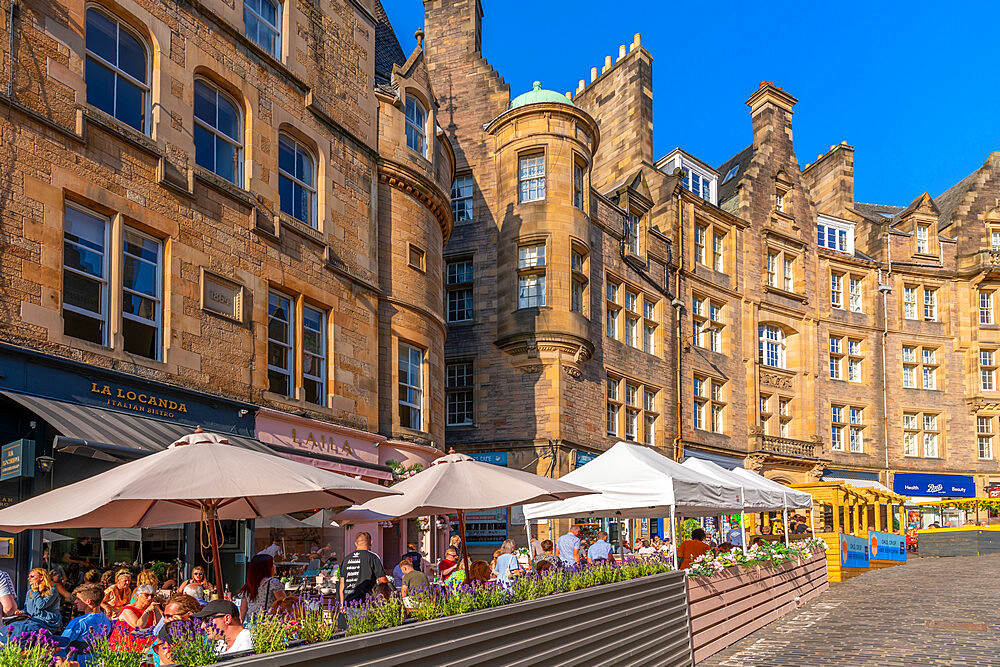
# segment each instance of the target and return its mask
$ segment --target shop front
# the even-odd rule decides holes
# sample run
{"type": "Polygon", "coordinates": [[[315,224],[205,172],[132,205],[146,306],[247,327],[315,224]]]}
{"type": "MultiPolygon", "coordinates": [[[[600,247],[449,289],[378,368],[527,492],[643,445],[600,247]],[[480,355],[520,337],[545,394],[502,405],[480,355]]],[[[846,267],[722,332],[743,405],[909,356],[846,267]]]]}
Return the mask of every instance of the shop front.
{"type": "MultiPolygon", "coordinates": [[[[442,454],[440,450],[415,443],[390,440],[380,435],[327,422],[264,408],[256,416],[256,437],[276,453],[302,463],[374,483],[386,485],[421,469],[442,454]]],[[[431,553],[430,536],[435,529],[417,520],[389,521],[335,526],[328,518],[343,508],[315,508],[330,510],[311,517],[286,517],[255,522],[252,539],[253,554],[273,543],[278,543],[290,571],[296,569],[293,563],[308,562],[313,551],[333,552],[338,560],[354,549],[354,540],[359,531],[369,532],[373,538],[372,549],[388,564],[407,551],[407,543],[416,541],[427,555],[431,553]]]]}
{"type": "MultiPolygon", "coordinates": [[[[266,450],[254,437],[254,406],[246,404],[7,345],[0,345],[0,441],[4,463],[0,472],[0,504],[4,507],[109,470],[118,464],[160,451],[198,426],[226,436],[233,445],[266,450]]],[[[41,564],[44,549],[51,564],[62,564],[72,585],[81,575],[80,569],[101,564],[181,561],[186,568],[202,561],[195,524],[145,531],[103,533],[99,527],[46,533],[28,530],[6,541],[13,547],[0,557],[0,567],[12,575],[21,588],[28,569],[41,564]]],[[[248,547],[242,522],[224,522],[226,539],[222,551],[223,570],[233,581],[242,577],[248,547]]]]}
{"type": "Polygon", "coordinates": [[[975,498],[976,486],[974,478],[970,475],[909,473],[895,473],[893,479],[893,488],[895,492],[909,497],[907,504],[908,508],[907,521],[908,526],[917,529],[927,528],[933,526],[941,527],[960,526],[966,521],[964,515],[960,510],[945,506],[926,506],[921,503],[946,499],[975,498]]]}

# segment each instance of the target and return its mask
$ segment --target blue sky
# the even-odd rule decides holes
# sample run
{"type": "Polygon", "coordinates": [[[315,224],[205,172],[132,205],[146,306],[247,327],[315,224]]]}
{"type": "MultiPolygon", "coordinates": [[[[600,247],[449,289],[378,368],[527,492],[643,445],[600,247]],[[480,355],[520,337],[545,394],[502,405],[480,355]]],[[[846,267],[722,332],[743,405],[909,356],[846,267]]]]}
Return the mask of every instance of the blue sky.
{"type": "MultiPolygon", "coordinates": [[[[533,2],[502,0],[484,0],[483,54],[511,86],[512,97],[529,89],[534,79],[559,92],[575,90],[578,79],[589,80],[589,71],[638,33],[654,59],[654,146],[657,159],[678,145],[715,167],[751,142],[749,110],[744,103],[762,80],[770,80],[799,99],[794,120],[796,155],[802,166],[844,139],[855,148],[855,197],[857,201],[906,205],[925,190],[936,196],[983,164],[991,151],[1000,149],[1000,89],[992,46],[1000,16],[1000,4],[972,2],[946,6],[924,2],[807,2],[631,3],[623,5],[588,0],[533,2]]],[[[424,24],[422,0],[382,0],[406,54],[414,48],[413,32],[424,24]]]]}

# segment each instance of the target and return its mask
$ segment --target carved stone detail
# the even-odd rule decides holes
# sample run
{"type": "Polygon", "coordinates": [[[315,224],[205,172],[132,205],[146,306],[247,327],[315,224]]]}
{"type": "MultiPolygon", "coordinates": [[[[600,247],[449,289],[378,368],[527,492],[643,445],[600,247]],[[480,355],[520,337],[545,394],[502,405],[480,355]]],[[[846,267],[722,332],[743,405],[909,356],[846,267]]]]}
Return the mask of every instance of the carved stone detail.
{"type": "Polygon", "coordinates": [[[766,459],[765,455],[757,454],[750,454],[745,457],[745,467],[746,469],[759,474],[762,473],[766,459]]]}
{"type": "Polygon", "coordinates": [[[577,367],[570,365],[563,365],[563,369],[566,374],[575,379],[579,379],[583,375],[582,370],[577,367]]]}
{"type": "Polygon", "coordinates": [[[823,475],[825,470],[825,462],[821,462],[815,464],[806,474],[807,478],[811,481],[821,481],[823,475]]]}
{"type": "Polygon", "coordinates": [[[530,364],[528,365],[518,366],[518,369],[522,372],[526,374],[532,374],[541,373],[543,369],[543,365],[539,364],[530,364]]]}
{"type": "Polygon", "coordinates": [[[792,378],[772,373],[760,372],[759,376],[761,384],[767,385],[775,388],[791,390],[793,389],[792,378]]]}

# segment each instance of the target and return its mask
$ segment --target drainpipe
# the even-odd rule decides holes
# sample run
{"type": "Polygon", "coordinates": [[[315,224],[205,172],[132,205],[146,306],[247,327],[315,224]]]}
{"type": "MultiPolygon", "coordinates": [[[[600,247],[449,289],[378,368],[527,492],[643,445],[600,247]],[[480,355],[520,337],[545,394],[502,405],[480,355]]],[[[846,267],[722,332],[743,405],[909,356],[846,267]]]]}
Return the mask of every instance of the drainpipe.
{"type": "Polygon", "coordinates": [[[890,482],[889,477],[890,471],[889,456],[888,419],[886,351],[888,329],[888,318],[887,301],[888,295],[891,291],[891,275],[892,267],[891,244],[889,237],[888,225],[885,234],[885,243],[888,266],[885,276],[885,283],[883,283],[882,268],[879,269],[879,288],[882,298],[882,314],[883,324],[881,336],[882,388],[883,418],[883,438],[885,477],[886,487],[890,482]]]}
{"type": "Polygon", "coordinates": [[[9,31],[8,62],[8,74],[7,97],[13,98],[14,85],[15,81],[14,72],[15,55],[14,50],[14,43],[15,25],[14,27],[15,11],[19,0],[10,0],[8,27],[9,31]]]}
{"type": "Polygon", "coordinates": [[[683,269],[684,247],[682,199],[679,192],[675,195],[677,203],[677,237],[678,241],[677,258],[677,266],[675,274],[674,298],[671,305],[673,306],[675,315],[675,340],[676,352],[675,365],[676,433],[673,444],[674,460],[679,461],[683,455],[682,434],[683,430],[682,419],[682,346],[683,342],[682,327],[682,310],[684,301],[681,297],[681,274],[683,269]]]}

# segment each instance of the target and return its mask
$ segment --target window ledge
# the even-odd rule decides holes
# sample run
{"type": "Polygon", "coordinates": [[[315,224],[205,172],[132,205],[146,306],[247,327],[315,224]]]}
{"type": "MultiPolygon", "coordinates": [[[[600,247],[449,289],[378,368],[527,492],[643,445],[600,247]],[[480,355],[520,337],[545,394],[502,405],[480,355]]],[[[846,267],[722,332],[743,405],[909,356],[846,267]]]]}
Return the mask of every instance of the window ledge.
{"type": "Polygon", "coordinates": [[[297,234],[322,246],[327,245],[322,231],[307,224],[280,210],[276,213],[278,218],[277,222],[281,227],[297,234]]]}
{"type": "Polygon", "coordinates": [[[254,208],[256,202],[253,193],[223,178],[203,167],[194,163],[192,166],[194,172],[195,178],[211,188],[242,203],[248,207],[254,208]]]}
{"type": "Polygon", "coordinates": [[[269,402],[283,405],[291,408],[324,413],[330,415],[334,414],[333,409],[317,404],[308,402],[303,399],[298,399],[275,393],[264,389],[261,394],[261,398],[269,402]]]}
{"type": "Polygon", "coordinates": [[[787,291],[781,288],[765,285],[764,289],[766,293],[773,293],[791,299],[799,301],[803,304],[808,303],[808,297],[797,293],[787,291]]]}
{"type": "Polygon", "coordinates": [[[476,324],[476,319],[470,319],[468,320],[464,320],[452,322],[448,320],[447,325],[449,327],[454,327],[458,328],[463,327],[468,327],[476,324]]]}
{"type": "Polygon", "coordinates": [[[117,135],[132,145],[141,149],[157,157],[163,157],[164,153],[153,139],[149,136],[122,122],[103,111],[89,104],[84,103],[80,106],[87,121],[95,123],[104,129],[117,135]]]}

